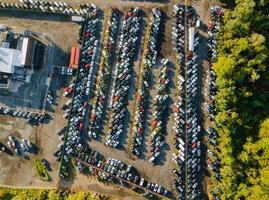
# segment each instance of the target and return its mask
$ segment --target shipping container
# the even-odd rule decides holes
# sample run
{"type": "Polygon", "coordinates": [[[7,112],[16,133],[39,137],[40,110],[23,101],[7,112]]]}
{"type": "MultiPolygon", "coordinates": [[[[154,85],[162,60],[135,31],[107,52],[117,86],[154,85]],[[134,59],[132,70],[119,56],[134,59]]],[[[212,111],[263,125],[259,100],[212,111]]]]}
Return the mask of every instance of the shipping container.
{"type": "Polygon", "coordinates": [[[70,58],[70,62],[69,67],[72,67],[73,63],[74,65],[75,58],[76,48],[74,47],[72,47],[71,52],[70,58]]]}
{"type": "Polygon", "coordinates": [[[81,52],[80,48],[76,48],[75,55],[74,63],[77,67],[78,66],[81,52]]]}
{"type": "Polygon", "coordinates": [[[71,52],[70,58],[70,62],[69,67],[74,68],[72,69],[77,69],[78,67],[80,56],[81,52],[80,48],[78,48],[72,47],[71,52]]]}

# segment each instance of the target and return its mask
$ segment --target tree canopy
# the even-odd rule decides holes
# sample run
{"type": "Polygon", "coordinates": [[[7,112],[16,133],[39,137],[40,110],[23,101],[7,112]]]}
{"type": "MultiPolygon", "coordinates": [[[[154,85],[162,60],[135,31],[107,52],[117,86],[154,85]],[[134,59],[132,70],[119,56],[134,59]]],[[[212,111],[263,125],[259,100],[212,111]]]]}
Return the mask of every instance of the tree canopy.
{"type": "Polygon", "coordinates": [[[88,192],[78,191],[80,192],[63,192],[65,193],[56,190],[50,189],[13,189],[0,187],[0,199],[7,200],[59,200],[107,200],[111,199],[102,195],[94,195],[88,192]]]}
{"type": "Polygon", "coordinates": [[[258,200],[269,199],[269,111],[269,33],[269,2],[262,0],[236,0],[234,9],[226,12],[224,18],[224,23],[219,33],[218,40],[218,58],[213,66],[217,76],[216,84],[217,82],[216,106],[218,113],[216,117],[216,122],[220,136],[221,164],[221,172],[222,178],[218,185],[222,190],[221,199],[237,199],[258,200]]]}

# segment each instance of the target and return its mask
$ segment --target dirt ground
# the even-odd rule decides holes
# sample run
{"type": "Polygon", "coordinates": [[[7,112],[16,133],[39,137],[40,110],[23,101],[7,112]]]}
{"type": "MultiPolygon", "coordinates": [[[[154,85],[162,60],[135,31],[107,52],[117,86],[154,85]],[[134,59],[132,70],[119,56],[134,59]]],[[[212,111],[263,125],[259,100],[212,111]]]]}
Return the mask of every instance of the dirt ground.
{"type": "MultiPolygon", "coordinates": [[[[53,119],[47,124],[36,126],[27,125],[24,119],[10,117],[4,116],[0,116],[0,141],[6,144],[7,136],[10,134],[20,138],[25,137],[30,139],[39,149],[38,154],[29,156],[31,160],[25,160],[17,156],[0,155],[0,185],[4,185],[38,187],[56,187],[58,182],[58,163],[52,153],[56,151],[57,146],[60,142],[56,133],[60,129],[65,126],[66,122],[62,117],[63,113],[60,107],[68,99],[61,96],[63,87],[68,85],[68,81],[56,76],[52,81],[53,91],[57,100],[57,105],[53,106],[50,113],[53,119]],[[51,182],[42,182],[35,174],[33,168],[33,159],[35,157],[47,159],[51,165],[52,169],[50,173],[52,180],[51,182]]],[[[5,24],[9,25],[18,32],[23,31],[27,28],[37,32],[44,33],[52,40],[55,50],[51,59],[51,64],[60,65],[66,65],[68,62],[68,54],[72,46],[80,46],[76,41],[78,33],[78,25],[60,17],[25,13],[9,12],[0,12],[0,24],[5,24]]],[[[175,166],[172,160],[172,155],[174,151],[173,139],[174,135],[172,129],[174,119],[171,111],[170,111],[167,124],[166,146],[161,160],[159,164],[154,166],[144,159],[135,159],[127,154],[125,150],[114,149],[104,146],[100,141],[91,141],[90,146],[101,153],[107,158],[112,157],[132,165],[137,168],[141,175],[150,181],[157,183],[166,187],[173,192],[172,180],[174,175],[171,171],[175,166]]],[[[94,3],[101,8],[116,7],[123,11],[132,6],[137,6],[147,12],[152,8],[158,6],[163,10],[166,16],[164,33],[160,54],[167,58],[173,63],[175,63],[171,42],[172,16],[172,7],[176,0],[170,0],[167,4],[154,3],[145,1],[105,0],[68,0],[70,4],[77,6],[82,3],[94,3]]],[[[75,189],[83,189],[106,194],[121,199],[131,200],[141,199],[141,196],[130,190],[112,185],[105,185],[99,182],[95,178],[78,175],[72,183],[66,183],[66,186],[75,189]]],[[[209,0],[189,1],[195,8],[202,21],[206,24],[208,20],[208,14],[210,6],[209,0]]],[[[171,72],[171,84],[170,93],[171,105],[175,100],[175,81],[174,70],[172,67],[171,72]]],[[[128,110],[131,115],[131,120],[134,106],[134,99],[129,102],[128,110]]],[[[155,81],[159,71],[158,66],[152,70],[153,74],[153,81],[155,81]]],[[[125,136],[126,146],[128,145],[130,129],[128,129],[125,136]]],[[[139,58],[135,65],[134,71],[139,74],[139,58]]],[[[148,133],[145,133],[145,142],[147,146],[150,139],[148,133]]],[[[147,121],[147,127],[153,115],[149,115],[147,121]]],[[[18,2],[14,0],[4,0],[4,2],[18,2]]],[[[134,84],[135,86],[138,77],[134,77],[134,84]]],[[[151,91],[151,95],[155,94],[154,87],[151,91]]],[[[152,107],[149,107],[149,113],[152,113],[152,107]]],[[[131,121],[128,121],[128,126],[131,127],[131,121]]]]}
{"type": "MultiPolygon", "coordinates": [[[[56,131],[63,127],[66,123],[66,120],[63,120],[62,115],[63,114],[59,106],[55,106],[55,112],[50,113],[53,119],[48,124],[37,126],[32,126],[26,123],[25,119],[16,118],[2,115],[0,117],[0,141],[6,144],[8,135],[16,136],[17,139],[25,138],[29,138],[31,142],[37,146],[39,150],[37,155],[30,155],[30,160],[24,160],[23,158],[16,156],[11,156],[4,154],[1,155],[0,169],[0,184],[19,186],[46,186],[57,185],[58,165],[52,153],[56,151],[59,140],[56,131]],[[35,176],[33,165],[33,157],[46,158],[51,165],[53,171],[50,174],[52,178],[52,182],[48,183],[42,182],[39,178],[35,176]]],[[[68,54],[72,46],[79,46],[76,40],[79,26],[74,23],[65,21],[60,18],[55,18],[55,21],[52,21],[51,17],[46,18],[46,16],[38,17],[34,14],[25,15],[21,13],[7,12],[0,12],[0,24],[5,24],[11,27],[16,32],[23,32],[26,28],[39,33],[44,33],[51,39],[53,48],[54,55],[51,55],[50,62],[57,65],[67,65],[68,61],[68,54]]],[[[61,86],[57,88],[60,90],[65,84],[59,85],[62,81],[57,77],[52,81],[52,85],[61,86]]],[[[59,105],[66,101],[66,99],[61,98],[57,102],[59,105]]],[[[61,90],[57,91],[61,95],[61,90]]],[[[47,69],[40,69],[45,71],[47,69]]],[[[36,92],[41,92],[37,90],[36,92]]]]}

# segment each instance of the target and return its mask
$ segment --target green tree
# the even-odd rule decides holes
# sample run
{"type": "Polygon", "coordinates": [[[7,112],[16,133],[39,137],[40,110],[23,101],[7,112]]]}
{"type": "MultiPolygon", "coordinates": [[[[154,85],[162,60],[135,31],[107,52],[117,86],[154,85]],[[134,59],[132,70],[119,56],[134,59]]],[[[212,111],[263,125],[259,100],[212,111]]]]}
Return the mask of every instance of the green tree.
{"type": "Polygon", "coordinates": [[[269,1],[259,0],[236,0],[234,9],[225,13],[224,20],[218,36],[218,58],[212,66],[217,76],[217,93],[215,97],[217,104],[216,103],[217,114],[215,118],[219,133],[221,168],[222,181],[216,184],[223,190],[221,195],[222,199],[269,199],[268,192],[268,178],[269,152],[268,148],[269,144],[268,138],[269,124],[268,115],[269,117],[269,64],[269,24],[266,20],[269,15],[269,1]]]}

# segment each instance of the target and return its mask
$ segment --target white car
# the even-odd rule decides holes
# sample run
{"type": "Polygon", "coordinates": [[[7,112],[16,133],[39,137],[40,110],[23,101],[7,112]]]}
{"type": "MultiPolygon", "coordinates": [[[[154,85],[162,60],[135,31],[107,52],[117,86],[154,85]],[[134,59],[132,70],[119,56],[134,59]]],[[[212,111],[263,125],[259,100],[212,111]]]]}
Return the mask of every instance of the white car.
{"type": "Polygon", "coordinates": [[[14,111],[13,116],[16,116],[17,115],[19,111],[15,110],[17,111],[14,111]]]}
{"type": "Polygon", "coordinates": [[[4,114],[6,114],[11,110],[7,108],[4,110],[4,114]]]}
{"type": "Polygon", "coordinates": [[[142,188],[144,184],[145,179],[144,181],[144,178],[141,178],[141,179],[139,184],[142,188]]]}

